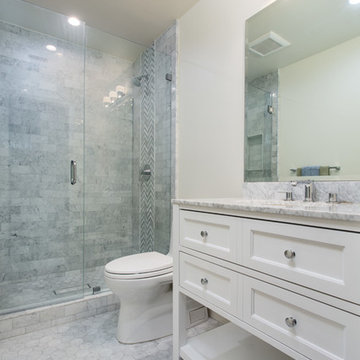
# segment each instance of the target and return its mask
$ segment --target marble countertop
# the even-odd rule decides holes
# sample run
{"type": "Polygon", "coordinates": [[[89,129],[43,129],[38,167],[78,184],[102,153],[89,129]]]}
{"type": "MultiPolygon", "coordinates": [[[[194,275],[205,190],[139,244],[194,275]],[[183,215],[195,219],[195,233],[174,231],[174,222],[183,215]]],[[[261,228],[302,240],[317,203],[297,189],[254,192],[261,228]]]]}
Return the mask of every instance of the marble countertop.
{"type": "Polygon", "coordinates": [[[217,199],[178,199],[172,200],[173,204],[177,204],[181,206],[192,206],[219,209],[234,210],[263,213],[306,217],[315,218],[349,221],[360,221],[360,203],[335,203],[315,202],[293,201],[271,200],[258,200],[235,198],[219,198],[217,199]]]}

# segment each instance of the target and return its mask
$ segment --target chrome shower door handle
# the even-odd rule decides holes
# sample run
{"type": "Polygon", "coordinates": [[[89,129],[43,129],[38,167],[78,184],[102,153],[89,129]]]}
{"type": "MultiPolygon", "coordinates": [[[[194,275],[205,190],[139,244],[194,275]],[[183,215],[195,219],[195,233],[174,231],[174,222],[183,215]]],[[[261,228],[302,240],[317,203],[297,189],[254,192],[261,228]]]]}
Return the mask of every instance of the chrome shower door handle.
{"type": "Polygon", "coordinates": [[[70,167],[70,181],[72,185],[75,185],[77,181],[77,162],[73,160],[71,160],[70,167]]]}

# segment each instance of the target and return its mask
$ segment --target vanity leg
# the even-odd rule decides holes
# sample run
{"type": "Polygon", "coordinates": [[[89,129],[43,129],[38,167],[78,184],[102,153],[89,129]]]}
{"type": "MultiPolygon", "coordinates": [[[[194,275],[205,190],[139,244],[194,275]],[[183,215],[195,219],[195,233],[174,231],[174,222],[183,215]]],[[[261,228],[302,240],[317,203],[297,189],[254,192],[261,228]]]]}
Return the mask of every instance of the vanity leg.
{"type": "Polygon", "coordinates": [[[179,206],[175,205],[173,207],[172,238],[173,270],[173,360],[177,360],[180,359],[180,347],[184,345],[186,341],[186,296],[179,292],[179,286],[180,282],[179,271],[179,245],[180,241],[179,236],[179,206]]]}
{"type": "Polygon", "coordinates": [[[181,293],[177,291],[174,291],[174,300],[173,323],[173,360],[181,359],[180,356],[180,349],[186,342],[186,296],[181,293]]]}

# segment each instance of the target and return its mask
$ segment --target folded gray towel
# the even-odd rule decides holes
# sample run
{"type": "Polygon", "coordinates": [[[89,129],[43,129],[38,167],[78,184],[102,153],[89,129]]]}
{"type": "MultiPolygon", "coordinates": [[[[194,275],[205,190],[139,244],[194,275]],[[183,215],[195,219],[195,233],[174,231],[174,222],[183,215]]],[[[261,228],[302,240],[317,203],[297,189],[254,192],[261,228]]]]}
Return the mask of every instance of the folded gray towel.
{"type": "Polygon", "coordinates": [[[301,176],[320,176],[320,166],[307,166],[302,168],[301,176]]]}

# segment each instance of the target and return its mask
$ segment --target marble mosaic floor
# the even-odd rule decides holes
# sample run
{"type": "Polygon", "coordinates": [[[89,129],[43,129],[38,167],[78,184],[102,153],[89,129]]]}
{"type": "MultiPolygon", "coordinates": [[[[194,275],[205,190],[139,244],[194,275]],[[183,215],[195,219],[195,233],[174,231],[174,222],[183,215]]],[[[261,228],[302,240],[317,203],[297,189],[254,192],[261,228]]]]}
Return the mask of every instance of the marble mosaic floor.
{"type": "MultiPolygon", "coordinates": [[[[117,312],[110,312],[74,322],[20,336],[5,340],[0,342],[0,360],[81,360],[81,359],[92,360],[171,360],[172,356],[172,337],[170,336],[157,340],[140,344],[132,345],[125,345],[121,344],[116,340],[115,336],[117,324],[117,312]]],[[[196,327],[189,330],[189,336],[193,336],[221,325],[216,321],[210,318],[208,322],[201,324],[196,327]]]]}

